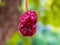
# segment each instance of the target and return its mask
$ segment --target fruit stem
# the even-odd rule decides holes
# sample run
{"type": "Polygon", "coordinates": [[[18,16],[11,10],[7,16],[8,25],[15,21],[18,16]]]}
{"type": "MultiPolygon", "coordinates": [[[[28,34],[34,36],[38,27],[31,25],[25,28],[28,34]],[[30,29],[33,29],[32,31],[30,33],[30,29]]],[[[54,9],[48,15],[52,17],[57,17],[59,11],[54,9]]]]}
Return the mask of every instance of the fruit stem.
{"type": "Polygon", "coordinates": [[[26,11],[28,11],[28,0],[26,0],[26,11]]]}

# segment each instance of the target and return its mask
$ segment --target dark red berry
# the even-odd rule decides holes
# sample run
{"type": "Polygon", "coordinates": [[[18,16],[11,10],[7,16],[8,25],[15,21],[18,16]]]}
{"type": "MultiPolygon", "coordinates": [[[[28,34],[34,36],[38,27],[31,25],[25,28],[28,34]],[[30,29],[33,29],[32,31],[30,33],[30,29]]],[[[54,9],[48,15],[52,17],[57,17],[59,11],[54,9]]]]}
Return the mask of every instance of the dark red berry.
{"type": "Polygon", "coordinates": [[[36,29],[37,17],[37,15],[35,11],[31,10],[29,11],[28,11],[20,16],[20,24],[18,25],[18,29],[22,36],[32,36],[34,33],[35,35],[36,29]]]}
{"type": "Polygon", "coordinates": [[[21,15],[20,19],[20,23],[24,25],[26,25],[26,23],[29,24],[30,22],[30,16],[26,14],[22,14],[24,15],[21,15]]]}
{"type": "Polygon", "coordinates": [[[18,29],[21,35],[24,36],[33,36],[31,35],[35,34],[36,30],[36,25],[30,26],[26,27],[28,26],[22,26],[24,25],[20,24],[18,25],[18,29]]]}
{"type": "Polygon", "coordinates": [[[31,10],[27,12],[26,13],[21,15],[20,18],[20,23],[24,25],[35,24],[37,21],[37,15],[35,11],[31,10]]]}

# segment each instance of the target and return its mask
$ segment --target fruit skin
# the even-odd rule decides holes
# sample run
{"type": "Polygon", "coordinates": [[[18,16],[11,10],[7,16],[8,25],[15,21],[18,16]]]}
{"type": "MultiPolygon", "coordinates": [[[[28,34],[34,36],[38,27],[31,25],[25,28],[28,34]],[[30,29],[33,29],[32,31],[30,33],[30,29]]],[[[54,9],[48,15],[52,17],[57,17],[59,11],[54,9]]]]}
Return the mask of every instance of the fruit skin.
{"type": "Polygon", "coordinates": [[[35,11],[31,10],[29,11],[28,11],[21,15],[19,19],[20,23],[18,26],[18,29],[21,35],[24,36],[32,36],[34,33],[35,35],[36,29],[37,17],[37,15],[35,11]]]}
{"type": "Polygon", "coordinates": [[[20,26],[23,24],[19,24],[19,28],[18,29],[21,35],[24,36],[33,36],[31,35],[35,34],[36,30],[36,25],[30,26],[26,27],[28,26],[20,26]]]}

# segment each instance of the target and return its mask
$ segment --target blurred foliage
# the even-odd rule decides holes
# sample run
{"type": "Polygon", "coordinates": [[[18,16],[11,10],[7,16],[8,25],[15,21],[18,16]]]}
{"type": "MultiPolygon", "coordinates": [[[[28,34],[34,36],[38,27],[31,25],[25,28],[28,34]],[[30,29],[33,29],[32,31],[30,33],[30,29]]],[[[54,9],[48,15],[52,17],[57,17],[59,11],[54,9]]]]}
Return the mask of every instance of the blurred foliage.
{"type": "Polygon", "coordinates": [[[6,45],[18,45],[16,44],[20,41],[20,37],[21,38],[19,33],[17,32],[16,31],[8,41],[7,39],[6,45]]]}
{"type": "Polygon", "coordinates": [[[0,6],[5,6],[6,3],[4,2],[6,1],[0,0],[0,6]]]}

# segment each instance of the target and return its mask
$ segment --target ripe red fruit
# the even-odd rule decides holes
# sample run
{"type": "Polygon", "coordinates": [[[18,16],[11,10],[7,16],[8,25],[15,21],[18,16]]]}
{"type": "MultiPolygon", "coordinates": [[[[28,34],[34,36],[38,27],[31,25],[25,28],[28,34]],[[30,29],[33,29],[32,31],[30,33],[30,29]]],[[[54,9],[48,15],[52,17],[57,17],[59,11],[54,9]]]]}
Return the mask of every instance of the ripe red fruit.
{"type": "Polygon", "coordinates": [[[28,26],[22,26],[24,25],[20,24],[18,25],[18,29],[21,35],[24,36],[33,36],[31,35],[35,34],[36,30],[36,25],[30,26],[26,27],[28,26]]]}
{"type": "Polygon", "coordinates": [[[37,15],[35,11],[31,10],[29,11],[28,11],[20,16],[20,24],[18,25],[18,29],[22,36],[32,36],[34,33],[35,35],[36,29],[37,17],[37,15]]]}

